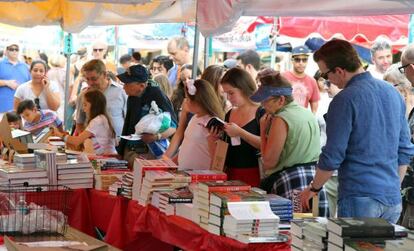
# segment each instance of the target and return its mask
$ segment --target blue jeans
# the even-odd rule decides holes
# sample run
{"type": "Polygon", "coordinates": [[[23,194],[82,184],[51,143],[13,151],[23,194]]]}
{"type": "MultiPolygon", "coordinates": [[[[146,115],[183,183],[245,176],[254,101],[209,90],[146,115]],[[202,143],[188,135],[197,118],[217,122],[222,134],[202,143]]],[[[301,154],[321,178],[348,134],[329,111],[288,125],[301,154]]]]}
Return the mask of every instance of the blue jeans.
{"type": "Polygon", "coordinates": [[[338,217],[363,217],[378,218],[382,218],[386,220],[391,223],[395,224],[398,220],[400,216],[402,209],[401,203],[397,205],[391,206],[387,206],[376,200],[369,197],[348,197],[350,198],[345,198],[338,201],[338,217]]]}

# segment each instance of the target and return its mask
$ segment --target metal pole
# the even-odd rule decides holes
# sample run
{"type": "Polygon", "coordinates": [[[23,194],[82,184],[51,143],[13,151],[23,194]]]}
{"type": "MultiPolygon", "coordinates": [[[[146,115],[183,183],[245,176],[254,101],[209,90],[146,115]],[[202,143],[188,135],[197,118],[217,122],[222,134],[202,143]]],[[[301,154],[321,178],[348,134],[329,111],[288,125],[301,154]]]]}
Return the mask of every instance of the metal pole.
{"type": "Polygon", "coordinates": [[[277,38],[278,34],[277,21],[278,17],[274,17],[274,22],[273,26],[275,30],[276,31],[272,33],[274,34],[270,34],[274,37],[272,37],[271,55],[271,59],[270,66],[271,64],[271,69],[275,69],[275,65],[277,49],[277,38]]]}
{"type": "Polygon", "coordinates": [[[65,130],[69,130],[71,128],[66,128],[68,121],[70,118],[66,117],[68,116],[69,91],[70,79],[70,75],[71,59],[70,61],[71,54],[69,53],[65,55],[66,57],[66,75],[64,93],[64,128],[65,130]]]}
{"type": "Polygon", "coordinates": [[[208,67],[209,63],[209,38],[211,37],[207,36],[209,37],[205,37],[204,42],[204,69],[206,69],[208,67]]]}
{"type": "Polygon", "coordinates": [[[195,29],[194,42],[193,61],[192,65],[193,65],[192,75],[192,79],[196,79],[197,75],[198,65],[198,59],[199,41],[199,37],[198,20],[198,16],[197,12],[198,8],[198,0],[196,6],[196,16],[195,29]]]}

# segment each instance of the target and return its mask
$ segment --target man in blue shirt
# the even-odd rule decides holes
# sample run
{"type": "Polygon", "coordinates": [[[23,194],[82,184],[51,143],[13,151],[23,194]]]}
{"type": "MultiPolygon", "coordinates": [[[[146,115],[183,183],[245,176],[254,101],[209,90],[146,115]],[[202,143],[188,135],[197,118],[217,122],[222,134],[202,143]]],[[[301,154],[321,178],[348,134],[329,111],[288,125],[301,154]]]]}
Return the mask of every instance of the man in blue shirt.
{"type": "Polygon", "coordinates": [[[4,59],[0,61],[0,115],[3,113],[13,109],[13,102],[15,90],[19,85],[26,82],[30,80],[31,78],[28,66],[24,62],[19,62],[18,57],[19,51],[19,47],[16,43],[12,43],[6,47],[4,59]]]}
{"type": "Polygon", "coordinates": [[[407,121],[405,117],[405,105],[401,96],[393,86],[381,80],[372,77],[369,72],[365,72],[355,50],[349,42],[342,40],[333,40],[328,42],[314,54],[314,59],[318,65],[323,77],[343,90],[335,96],[330,105],[327,116],[327,142],[321,153],[316,174],[309,186],[301,194],[302,204],[306,210],[309,206],[309,199],[317,193],[331,176],[334,170],[338,170],[338,217],[368,217],[383,218],[392,223],[396,223],[401,213],[401,204],[400,183],[404,176],[411,158],[414,154],[414,146],[411,144],[407,121]]]}

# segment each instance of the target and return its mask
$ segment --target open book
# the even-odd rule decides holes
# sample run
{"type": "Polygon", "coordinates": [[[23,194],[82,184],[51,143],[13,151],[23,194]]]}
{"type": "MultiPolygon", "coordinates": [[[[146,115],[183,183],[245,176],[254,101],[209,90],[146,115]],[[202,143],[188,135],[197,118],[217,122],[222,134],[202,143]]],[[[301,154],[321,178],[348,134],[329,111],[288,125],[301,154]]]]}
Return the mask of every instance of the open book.
{"type": "Polygon", "coordinates": [[[210,130],[213,127],[215,127],[221,130],[223,130],[223,128],[226,122],[217,117],[214,117],[210,119],[205,126],[207,128],[210,130]]]}

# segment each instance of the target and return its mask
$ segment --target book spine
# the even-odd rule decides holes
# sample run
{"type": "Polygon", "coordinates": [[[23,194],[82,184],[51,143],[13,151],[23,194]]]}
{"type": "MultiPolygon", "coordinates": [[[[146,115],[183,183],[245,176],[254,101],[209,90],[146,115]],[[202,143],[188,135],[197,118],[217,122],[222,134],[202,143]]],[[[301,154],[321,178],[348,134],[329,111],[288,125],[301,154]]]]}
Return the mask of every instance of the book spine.
{"type": "Polygon", "coordinates": [[[223,174],[214,175],[200,174],[191,174],[191,182],[201,182],[208,181],[221,180],[225,180],[227,179],[227,175],[223,174]]]}
{"type": "Polygon", "coordinates": [[[208,187],[208,192],[222,192],[239,191],[249,191],[251,187],[252,186],[247,185],[245,186],[218,186],[212,187],[214,186],[208,187]]]}

